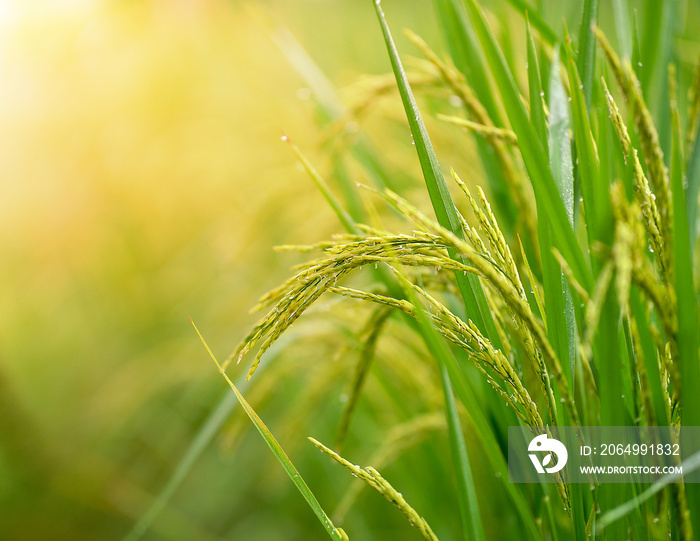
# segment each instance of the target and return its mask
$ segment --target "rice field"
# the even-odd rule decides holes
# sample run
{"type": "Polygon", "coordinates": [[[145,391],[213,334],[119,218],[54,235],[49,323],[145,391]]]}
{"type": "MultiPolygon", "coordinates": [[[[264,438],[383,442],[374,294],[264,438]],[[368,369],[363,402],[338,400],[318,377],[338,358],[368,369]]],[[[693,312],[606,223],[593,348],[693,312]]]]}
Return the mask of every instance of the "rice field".
{"type": "MultiPolygon", "coordinates": [[[[508,481],[508,427],[574,428],[583,442],[582,426],[700,427],[698,192],[700,185],[700,54],[698,6],[690,2],[513,0],[189,2],[172,2],[34,2],[0,9],[0,75],[5,82],[0,114],[6,131],[0,162],[6,197],[0,200],[2,275],[0,354],[0,529],[8,539],[366,539],[693,539],[700,535],[700,485],[689,482],[572,483],[560,472],[551,483],[519,484],[508,481]]],[[[682,458],[687,476],[699,465],[695,455],[682,458]]]]}

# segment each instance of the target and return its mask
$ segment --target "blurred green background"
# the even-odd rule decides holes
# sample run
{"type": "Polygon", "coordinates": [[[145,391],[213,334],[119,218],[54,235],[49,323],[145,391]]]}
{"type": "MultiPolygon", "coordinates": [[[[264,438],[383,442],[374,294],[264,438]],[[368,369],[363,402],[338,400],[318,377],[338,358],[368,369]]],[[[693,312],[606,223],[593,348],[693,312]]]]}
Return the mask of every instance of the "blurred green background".
{"type": "MultiPolygon", "coordinates": [[[[340,230],[332,213],[279,136],[287,132],[333,184],[333,168],[323,142],[329,137],[306,85],[270,38],[271,27],[286,26],[339,88],[351,84],[363,74],[382,74],[390,68],[370,0],[282,0],[248,3],[217,0],[96,1],[1,0],[0,5],[0,391],[0,539],[121,539],[148,509],[227,389],[187,320],[191,315],[219,358],[225,358],[259,316],[247,313],[258,297],[285,279],[304,255],[272,252],[273,244],[317,242],[340,230]]],[[[336,301],[329,299],[295,326],[284,347],[271,351],[246,393],[321,500],[332,511],[352,480],[305,441],[308,434],[332,444],[361,330],[368,314],[345,307],[327,311],[336,301]]],[[[202,455],[144,538],[265,540],[323,539],[326,534],[242,413],[237,409],[202,455]]],[[[351,459],[366,464],[393,425],[440,407],[438,374],[423,366],[418,390],[415,377],[402,379],[399,361],[372,374],[367,393],[375,398],[361,402],[347,447],[351,459]],[[401,410],[384,408],[388,388],[407,399],[401,410]]],[[[438,430],[384,471],[396,485],[414,489],[412,502],[447,540],[460,528],[448,466],[445,434],[438,430]]],[[[397,101],[388,100],[363,126],[381,145],[384,160],[409,191],[423,192],[417,164],[397,101]]],[[[363,494],[345,527],[355,539],[417,538],[400,515],[376,494],[363,494]]],[[[442,52],[430,2],[384,1],[401,53],[416,54],[399,31],[408,26],[442,52]]],[[[445,164],[476,174],[470,141],[449,128],[435,134],[435,145],[445,164]]],[[[497,495],[485,495],[484,521],[505,536],[516,526],[497,495]]],[[[415,339],[390,334],[380,345],[380,354],[398,359],[421,352],[415,339]]],[[[557,28],[564,15],[578,24],[578,3],[552,3],[545,13],[557,28]]],[[[523,36],[510,34],[512,61],[522,61],[523,36]]],[[[504,2],[493,2],[491,19],[514,16],[504,2]]]]}
{"type": "MultiPolygon", "coordinates": [[[[279,137],[285,131],[324,169],[315,108],[302,82],[270,38],[265,19],[289,27],[334,80],[345,85],[362,72],[381,72],[388,68],[370,7],[357,2],[287,1],[245,4],[220,0],[98,1],[0,1],[0,184],[0,536],[4,539],[117,539],[126,534],[160,491],[205,419],[226,392],[225,383],[205,353],[187,318],[192,316],[218,355],[225,358],[257,318],[247,312],[260,295],[281,281],[301,256],[272,252],[274,244],[319,241],[338,229],[329,209],[279,137]]],[[[214,441],[146,538],[161,539],[301,539],[325,535],[254,433],[234,455],[230,435],[214,441]]],[[[398,18],[420,22],[428,6],[397,12],[398,18]]],[[[297,433],[282,444],[300,444],[314,456],[318,453],[297,433]]],[[[267,408],[273,431],[280,428],[273,420],[277,406],[267,408]]],[[[321,353],[338,350],[330,344],[321,353]]]]}

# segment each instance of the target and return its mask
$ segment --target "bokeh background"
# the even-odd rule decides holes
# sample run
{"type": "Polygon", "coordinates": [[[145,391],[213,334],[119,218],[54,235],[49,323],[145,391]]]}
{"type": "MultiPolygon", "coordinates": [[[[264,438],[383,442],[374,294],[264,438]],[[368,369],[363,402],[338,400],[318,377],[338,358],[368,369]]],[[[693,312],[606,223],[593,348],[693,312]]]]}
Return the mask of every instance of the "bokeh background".
{"type": "MultiPolygon", "coordinates": [[[[289,267],[304,260],[299,254],[273,252],[273,244],[317,242],[340,230],[335,217],[279,136],[287,132],[335,187],[327,126],[306,83],[279,46],[280,27],[287,28],[335,86],[342,89],[366,75],[390,71],[371,3],[354,0],[274,0],[250,3],[219,0],[1,0],[0,9],[0,539],[121,539],[149,509],[213,411],[226,406],[227,388],[188,322],[191,315],[217,355],[225,359],[257,318],[247,312],[257,298],[289,275],[289,267]]],[[[233,411],[143,538],[265,540],[322,539],[325,533],[240,411],[233,411]]],[[[307,434],[332,441],[364,316],[344,307],[333,311],[330,298],[294,328],[284,348],[276,348],[246,393],[329,510],[341,500],[350,480],[305,440],[307,434]]],[[[368,460],[393,424],[439,407],[437,375],[427,370],[420,390],[394,366],[368,383],[373,399],[361,403],[348,448],[358,462],[368,460]],[[404,412],[382,407],[387,386],[407,396],[404,412]]],[[[412,502],[433,502],[427,518],[436,518],[446,539],[459,530],[457,513],[436,511],[455,494],[429,488],[451,486],[447,467],[438,467],[447,448],[440,430],[385,471],[400,486],[423,487],[412,502]]],[[[396,99],[386,98],[361,125],[382,146],[384,161],[408,191],[422,189],[417,164],[396,99]]],[[[413,538],[410,527],[377,495],[363,495],[347,520],[357,539],[413,538]]],[[[402,54],[417,54],[399,31],[408,26],[442,51],[430,2],[384,1],[402,54]]],[[[445,163],[475,173],[469,139],[452,140],[459,130],[444,130],[434,142],[445,163]]],[[[421,350],[409,337],[389,337],[379,349],[396,357],[421,350]]],[[[549,20],[558,21],[571,9],[552,6],[549,20]]],[[[494,3],[492,16],[510,16],[504,2],[494,3]]],[[[500,516],[498,500],[483,510],[485,516],[500,516]]],[[[507,515],[495,522],[504,533],[513,527],[507,515]]],[[[512,58],[519,60],[518,35],[512,35],[512,58]]]]}
{"type": "MultiPolygon", "coordinates": [[[[386,70],[380,33],[355,26],[373,20],[371,10],[354,2],[294,1],[246,4],[221,0],[101,1],[3,0],[0,4],[0,460],[0,536],[4,539],[120,539],[146,511],[226,389],[188,321],[191,315],[220,357],[226,357],[256,319],[247,313],[258,297],[285,277],[300,257],[272,252],[273,244],[319,241],[338,229],[331,213],[280,137],[285,131],[324,169],[316,110],[305,84],[270,37],[273,26],[284,25],[311,51],[330,78],[344,85],[361,73],[386,70]]],[[[222,438],[208,448],[149,534],[153,539],[300,539],[325,535],[301,500],[287,484],[261,440],[253,433],[239,455],[222,438]]]]}

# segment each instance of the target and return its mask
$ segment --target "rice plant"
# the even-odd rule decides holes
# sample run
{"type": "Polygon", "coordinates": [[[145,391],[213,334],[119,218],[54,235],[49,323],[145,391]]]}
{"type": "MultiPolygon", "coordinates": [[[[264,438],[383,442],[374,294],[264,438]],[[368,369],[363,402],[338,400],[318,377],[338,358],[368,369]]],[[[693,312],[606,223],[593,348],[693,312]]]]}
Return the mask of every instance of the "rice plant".
{"type": "MultiPolygon", "coordinates": [[[[326,181],[289,137],[283,138],[338,217],[339,234],[310,246],[279,246],[308,256],[285,283],[263,296],[256,308],[265,314],[220,368],[223,374],[237,363],[245,364],[249,380],[268,361],[266,353],[306,312],[333,297],[332,310],[340,312],[352,305],[367,321],[358,333],[358,355],[340,372],[349,391],[336,419],[334,441],[310,441],[356,479],[333,476],[341,485],[339,501],[318,501],[272,435],[229,380],[240,401],[333,540],[354,538],[351,520],[345,525],[364,483],[392,503],[423,539],[490,539],[519,537],[531,539],[691,539],[700,536],[700,486],[689,483],[574,484],[560,477],[554,485],[508,483],[506,439],[507,426],[700,426],[700,359],[698,353],[698,188],[700,184],[700,66],[674,43],[674,22],[698,15],[689,3],[646,1],[636,10],[625,0],[599,6],[598,0],[581,1],[578,19],[556,31],[540,11],[521,0],[508,0],[507,16],[492,18],[476,0],[437,0],[433,2],[449,55],[440,55],[421,36],[406,32],[417,56],[406,69],[379,0],[365,4],[376,13],[394,75],[365,78],[350,89],[353,100],[341,109],[318,81],[319,74],[297,61],[329,123],[327,152],[346,157],[326,181]],[[401,100],[424,185],[421,189],[394,177],[382,159],[382,146],[356,132],[380,100],[401,100]],[[382,425],[392,444],[360,457],[345,449],[348,438],[364,441],[363,426],[352,422],[365,395],[381,391],[402,414],[401,423],[382,425]],[[444,171],[423,118],[434,115],[436,128],[457,139],[461,128],[483,175],[444,171]],[[445,431],[449,445],[423,455],[425,472],[448,471],[422,490],[420,470],[384,476],[377,471],[414,445],[445,431]],[[387,362],[400,382],[371,386],[374,366],[387,362]],[[381,354],[381,343],[393,337],[415,345],[395,356],[381,354]],[[523,52],[524,66],[502,45],[508,35],[523,52]],[[430,493],[457,495],[436,503],[430,493]],[[423,399],[422,412],[405,405],[423,399]],[[337,506],[335,513],[325,513],[320,506],[337,506]],[[430,114],[417,104],[425,98],[430,114]]],[[[394,539],[396,534],[364,531],[359,538],[394,539]]],[[[319,379],[319,389],[333,380],[327,375],[319,379]]]]}

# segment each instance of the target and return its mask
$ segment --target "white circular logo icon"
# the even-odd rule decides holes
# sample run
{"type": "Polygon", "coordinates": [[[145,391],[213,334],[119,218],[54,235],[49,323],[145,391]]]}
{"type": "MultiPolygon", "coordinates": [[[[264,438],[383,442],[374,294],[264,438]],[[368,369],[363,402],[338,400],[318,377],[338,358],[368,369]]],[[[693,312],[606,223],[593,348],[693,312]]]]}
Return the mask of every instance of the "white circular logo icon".
{"type": "Polygon", "coordinates": [[[568,459],[568,453],[565,446],[559,441],[553,438],[549,438],[546,433],[534,438],[529,444],[528,449],[531,453],[529,456],[538,473],[554,473],[563,469],[568,459]],[[531,452],[539,451],[548,453],[543,459],[541,463],[537,455],[531,452]],[[555,465],[545,468],[552,462],[552,454],[556,455],[556,461],[555,465]]]}

